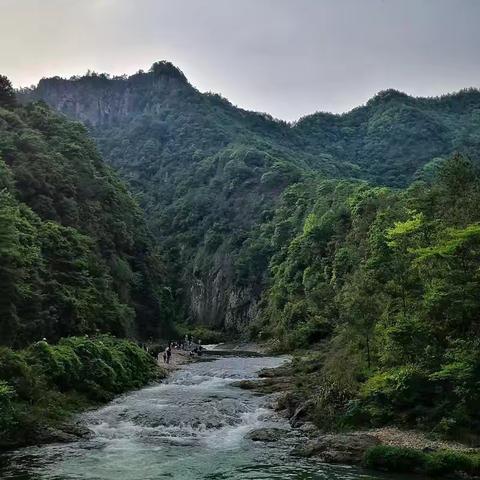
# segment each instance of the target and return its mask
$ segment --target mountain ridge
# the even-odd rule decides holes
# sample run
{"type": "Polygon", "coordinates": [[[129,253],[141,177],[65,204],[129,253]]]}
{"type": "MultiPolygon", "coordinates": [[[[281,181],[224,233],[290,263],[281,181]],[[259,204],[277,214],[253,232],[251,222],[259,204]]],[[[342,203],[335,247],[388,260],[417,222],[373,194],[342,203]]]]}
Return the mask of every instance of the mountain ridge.
{"type": "Polygon", "coordinates": [[[380,100],[396,98],[407,99],[420,102],[440,102],[446,99],[458,97],[468,94],[480,95],[480,88],[472,86],[436,95],[418,96],[407,93],[394,87],[388,87],[379,91],[363,103],[357,105],[348,110],[341,112],[332,112],[320,109],[301,115],[298,119],[290,121],[276,117],[269,113],[258,110],[252,110],[233,103],[220,93],[209,91],[202,91],[189,82],[182,70],[169,61],[163,60],[154,63],[149,71],[140,70],[133,74],[111,75],[107,73],[88,72],[84,75],[76,75],[69,77],[54,76],[41,78],[35,87],[19,87],[16,92],[27,97],[43,85],[53,82],[59,82],[84,81],[88,79],[96,80],[100,83],[102,81],[130,82],[138,78],[152,73],[157,76],[169,76],[181,81],[202,95],[216,97],[238,110],[251,114],[259,115],[275,122],[286,124],[294,127],[305,119],[318,115],[325,115],[333,117],[339,117],[346,116],[355,111],[380,100]]]}
{"type": "Polygon", "coordinates": [[[192,321],[241,330],[252,321],[258,306],[259,294],[265,287],[268,254],[263,255],[257,266],[246,266],[244,253],[255,245],[258,226],[273,215],[280,194],[289,186],[312,176],[364,180],[375,184],[404,187],[456,151],[469,156],[476,162],[480,148],[480,92],[471,89],[433,99],[412,97],[392,89],[381,92],[363,105],[343,114],[313,113],[293,125],[270,116],[237,108],[221,96],[200,92],[190,84],[181,71],[168,62],[156,62],[148,72],[140,72],[129,77],[116,77],[94,74],[69,80],[55,78],[42,80],[37,88],[23,93],[23,100],[43,100],[67,116],[85,123],[104,157],[132,187],[147,215],[151,229],[164,248],[170,252],[172,264],[178,265],[178,290],[185,299],[186,308],[185,317],[192,321]]]}

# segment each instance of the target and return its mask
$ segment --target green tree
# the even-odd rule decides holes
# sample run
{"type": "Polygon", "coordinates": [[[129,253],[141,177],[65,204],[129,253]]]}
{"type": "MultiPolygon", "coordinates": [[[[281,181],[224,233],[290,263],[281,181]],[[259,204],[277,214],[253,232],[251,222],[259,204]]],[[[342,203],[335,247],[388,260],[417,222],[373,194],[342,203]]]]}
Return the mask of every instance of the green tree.
{"type": "Polygon", "coordinates": [[[14,90],[10,81],[6,76],[0,74],[0,107],[6,108],[10,108],[16,105],[16,98],[14,90]]]}

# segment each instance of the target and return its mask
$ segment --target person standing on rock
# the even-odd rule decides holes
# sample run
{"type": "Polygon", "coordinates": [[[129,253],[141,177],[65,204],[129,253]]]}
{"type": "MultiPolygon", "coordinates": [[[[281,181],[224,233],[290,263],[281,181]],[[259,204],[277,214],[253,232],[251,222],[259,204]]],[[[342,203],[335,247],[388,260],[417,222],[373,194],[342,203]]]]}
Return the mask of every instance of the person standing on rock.
{"type": "Polygon", "coordinates": [[[166,350],[166,363],[168,364],[170,363],[171,353],[171,346],[169,345],[166,350]]]}

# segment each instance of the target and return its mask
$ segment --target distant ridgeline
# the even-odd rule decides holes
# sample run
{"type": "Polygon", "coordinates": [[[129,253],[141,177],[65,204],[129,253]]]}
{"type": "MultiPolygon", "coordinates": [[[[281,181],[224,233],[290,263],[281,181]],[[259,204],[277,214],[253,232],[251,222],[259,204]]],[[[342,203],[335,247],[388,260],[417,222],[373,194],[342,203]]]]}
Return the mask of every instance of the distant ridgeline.
{"type": "Polygon", "coordinates": [[[68,120],[41,103],[18,106],[5,77],[0,78],[0,344],[18,347],[45,337],[53,341],[63,336],[108,332],[121,336],[156,336],[169,330],[169,322],[173,320],[171,292],[167,284],[164,264],[153,243],[143,218],[143,213],[124,185],[102,161],[83,125],[68,120]]]}
{"type": "MultiPolygon", "coordinates": [[[[94,74],[69,79],[53,78],[41,80],[36,88],[20,93],[23,100],[40,99],[87,126],[107,162],[113,166],[137,193],[153,233],[176,271],[174,292],[185,300],[185,316],[195,321],[236,330],[244,330],[270,302],[259,303],[266,286],[276,279],[279,259],[277,249],[300,228],[316,200],[306,196],[296,210],[283,216],[284,202],[298,202],[295,191],[287,188],[295,184],[307,189],[320,178],[354,179],[392,187],[404,187],[414,180],[429,181],[443,161],[457,151],[477,160],[480,142],[480,93],[473,89],[433,99],[414,98],[393,90],[381,92],[363,106],[342,115],[319,113],[305,117],[293,125],[235,107],[220,96],[196,91],[177,68],[167,62],[158,62],[149,70],[125,78],[94,74]],[[278,199],[286,189],[282,202],[278,199]]],[[[295,273],[301,281],[301,270],[295,273]]]]}

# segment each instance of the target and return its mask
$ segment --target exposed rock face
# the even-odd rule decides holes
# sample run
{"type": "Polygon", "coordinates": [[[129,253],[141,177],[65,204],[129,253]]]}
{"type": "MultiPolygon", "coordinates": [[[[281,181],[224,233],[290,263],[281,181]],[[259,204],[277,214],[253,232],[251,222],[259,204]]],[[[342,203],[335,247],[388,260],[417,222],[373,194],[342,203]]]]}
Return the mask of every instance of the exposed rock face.
{"type": "Polygon", "coordinates": [[[359,464],[361,461],[366,450],[380,443],[378,439],[372,435],[361,433],[357,434],[354,433],[350,434],[336,434],[324,435],[310,441],[305,445],[299,445],[293,450],[292,454],[299,456],[308,457],[314,456],[322,461],[327,463],[346,464],[359,464]]]}
{"type": "Polygon", "coordinates": [[[252,288],[233,288],[229,293],[227,310],[225,316],[225,327],[236,329],[241,331],[254,320],[258,312],[258,293],[254,292],[252,288]]]}
{"type": "Polygon", "coordinates": [[[55,106],[58,110],[70,117],[77,119],[87,124],[95,126],[111,123],[127,117],[135,108],[130,90],[128,86],[124,85],[117,92],[112,93],[110,89],[99,89],[98,96],[94,97],[89,91],[89,87],[80,83],[74,83],[72,89],[72,83],[67,80],[59,79],[49,79],[47,80],[41,80],[38,86],[38,94],[50,104],[55,106]]]}
{"type": "Polygon", "coordinates": [[[83,439],[88,438],[94,434],[84,425],[78,422],[71,422],[62,424],[54,427],[46,424],[40,424],[34,425],[27,431],[23,432],[19,432],[15,438],[0,438],[0,450],[5,449],[19,448],[32,445],[40,445],[54,443],[68,443],[77,441],[83,439]]]}
{"type": "Polygon", "coordinates": [[[299,427],[303,425],[308,418],[314,406],[314,402],[310,400],[301,403],[295,410],[293,414],[290,418],[290,424],[294,427],[299,427]]]}
{"type": "Polygon", "coordinates": [[[223,264],[204,279],[194,279],[191,286],[190,295],[191,314],[193,319],[214,327],[222,327],[234,331],[243,331],[255,317],[258,307],[258,298],[252,288],[241,288],[235,287],[233,282],[231,268],[228,264],[228,259],[224,259],[223,264]]]}
{"type": "Polygon", "coordinates": [[[77,441],[80,439],[89,437],[94,433],[82,424],[76,423],[62,425],[57,428],[49,427],[46,426],[37,430],[38,431],[33,432],[34,441],[38,444],[57,443],[67,443],[77,441]]]}
{"type": "Polygon", "coordinates": [[[136,114],[147,113],[154,113],[158,105],[154,102],[146,103],[142,94],[147,90],[152,93],[162,96],[176,94],[181,88],[191,88],[182,73],[172,66],[168,66],[165,71],[160,71],[154,74],[139,73],[128,78],[121,77],[110,79],[102,75],[86,77],[70,80],[57,77],[41,80],[33,93],[27,96],[27,100],[32,99],[41,99],[61,112],[70,117],[95,127],[109,125],[121,122],[136,114]]]}

